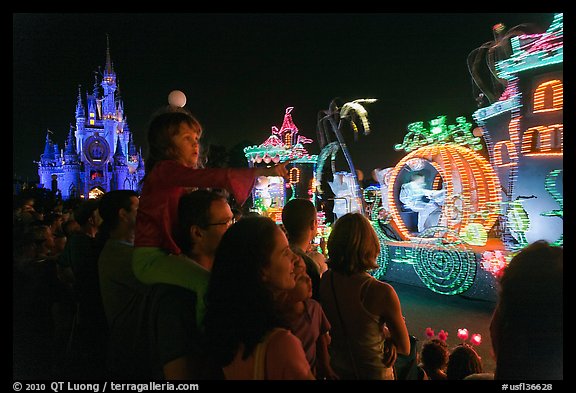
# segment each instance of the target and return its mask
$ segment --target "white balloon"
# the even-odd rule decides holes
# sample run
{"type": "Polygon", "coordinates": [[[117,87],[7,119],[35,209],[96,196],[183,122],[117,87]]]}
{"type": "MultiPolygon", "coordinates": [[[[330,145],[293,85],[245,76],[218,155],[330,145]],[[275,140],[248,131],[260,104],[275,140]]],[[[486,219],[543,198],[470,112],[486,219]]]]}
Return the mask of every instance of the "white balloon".
{"type": "Polygon", "coordinates": [[[168,99],[168,101],[170,105],[181,107],[184,107],[186,103],[186,97],[184,93],[182,91],[178,90],[174,90],[169,94],[168,99]]]}

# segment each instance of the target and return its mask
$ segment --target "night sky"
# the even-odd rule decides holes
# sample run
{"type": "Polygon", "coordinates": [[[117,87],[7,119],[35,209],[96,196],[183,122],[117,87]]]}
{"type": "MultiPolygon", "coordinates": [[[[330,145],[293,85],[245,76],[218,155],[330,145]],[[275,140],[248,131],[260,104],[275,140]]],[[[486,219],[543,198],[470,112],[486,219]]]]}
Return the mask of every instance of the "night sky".
{"type": "Polygon", "coordinates": [[[502,22],[508,29],[523,24],[532,24],[539,33],[547,29],[553,18],[553,13],[460,13],[438,14],[424,13],[318,14],[13,14],[13,162],[15,175],[38,181],[36,163],[42,155],[47,128],[54,132],[53,139],[62,149],[69,127],[73,124],[79,83],[84,97],[94,84],[94,71],[105,66],[106,38],[109,34],[111,56],[124,103],[125,114],[137,145],[146,150],[146,128],[152,114],[166,103],[169,92],[176,89],[185,92],[188,100],[186,106],[203,124],[205,132],[204,143],[231,147],[240,143],[260,144],[268,137],[272,126],[281,127],[286,107],[293,106],[292,117],[301,134],[316,141],[306,147],[312,155],[319,152],[316,135],[318,111],[327,109],[332,99],[338,97],[344,102],[360,98],[377,98],[378,102],[366,106],[373,131],[354,143],[350,129],[346,131],[354,164],[368,175],[373,168],[394,166],[406,153],[393,150],[394,144],[402,142],[408,124],[417,121],[427,122],[439,115],[447,115],[449,124],[454,124],[456,116],[464,116],[474,125],[472,114],[477,108],[475,88],[467,66],[467,58],[473,50],[494,39],[491,26],[502,22]]]}

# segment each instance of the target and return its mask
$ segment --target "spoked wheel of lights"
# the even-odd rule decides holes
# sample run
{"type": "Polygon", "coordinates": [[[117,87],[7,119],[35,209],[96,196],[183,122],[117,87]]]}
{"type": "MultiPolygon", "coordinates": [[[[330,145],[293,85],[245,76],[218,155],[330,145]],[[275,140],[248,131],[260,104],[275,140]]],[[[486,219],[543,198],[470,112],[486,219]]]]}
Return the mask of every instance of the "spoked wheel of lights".
{"type": "Polygon", "coordinates": [[[474,281],[476,273],[476,258],[474,252],[468,250],[458,239],[458,234],[444,227],[431,227],[422,232],[420,237],[412,240],[417,244],[414,251],[415,259],[414,268],[421,281],[430,289],[435,292],[446,295],[454,295],[462,293],[469,289],[474,281]]]}

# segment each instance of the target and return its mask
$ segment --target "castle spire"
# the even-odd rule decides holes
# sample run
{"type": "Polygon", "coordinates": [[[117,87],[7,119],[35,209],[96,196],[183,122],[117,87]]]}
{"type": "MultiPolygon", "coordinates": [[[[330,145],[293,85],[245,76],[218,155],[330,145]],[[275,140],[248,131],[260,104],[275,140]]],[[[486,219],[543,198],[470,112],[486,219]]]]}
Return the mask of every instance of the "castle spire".
{"type": "Polygon", "coordinates": [[[139,150],[138,159],[138,163],[137,170],[142,173],[143,176],[144,174],[145,168],[145,164],[143,158],[142,151],[141,147],[139,150]]]}
{"type": "Polygon", "coordinates": [[[44,161],[49,161],[54,159],[54,146],[52,140],[51,142],[50,134],[53,132],[48,129],[47,129],[45,145],[44,149],[44,153],[41,156],[41,160],[44,161]]]}
{"type": "Polygon", "coordinates": [[[107,76],[114,73],[113,66],[111,59],[110,50],[109,40],[109,36],[110,35],[106,34],[107,46],[106,54],[106,58],[105,75],[107,76]]]}
{"type": "Polygon", "coordinates": [[[82,103],[81,90],[81,86],[79,83],[78,88],[78,93],[76,111],[76,118],[79,119],[84,119],[85,117],[85,111],[82,103]]]}
{"type": "Polygon", "coordinates": [[[123,152],[122,146],[120,138],[117,138],[116,149],[116,151],[113,157],[114,159],[115,165],[126,165],[126,158],[123,152]]]}
{"type": "MultiPolygon", "coordinates": [[[[128,153],[130,157],[136,157],[137,153],[136,147],[134,143],[132,134],[130,132],[129,136],[129,140],[128,147],[129,152],[128,153]]],[[[127,127],[127,124],[126,125],[127,127]]]]}
{"type": "Polygon", "coordinates": [[[98,97],[99,88],[98,79],[98,73],[100,72],[94,72],[95,81],[93,87],[93,93],[94,99],[97,99],[98,97]]]}
{"type": "Polygon", "coordinates": [[[74,131],[72,124],[70,124],[69,133],[67,139],[65,143],[65,154],[67,155],[71,155],[76,154],[74,131]]]}

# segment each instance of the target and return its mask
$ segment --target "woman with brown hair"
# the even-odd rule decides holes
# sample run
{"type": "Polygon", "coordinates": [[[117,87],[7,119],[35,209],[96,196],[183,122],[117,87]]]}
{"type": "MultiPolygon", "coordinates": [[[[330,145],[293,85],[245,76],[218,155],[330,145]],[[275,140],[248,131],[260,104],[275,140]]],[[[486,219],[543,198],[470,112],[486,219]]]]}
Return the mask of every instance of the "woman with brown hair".
{"type": "Polygon", "coordinates": [[[332,368],[343,379],[395,379],[393,367],[397,354],[410,354],[410,344],[408,332],[403,318],[399,299],[393,287],[372,277],[367,271],[377,268],[376,260],[380,252],[380,243],[376,233],[365,216],[358,213],[349,213],[337,219],[328,240],[328,263],[329,269],[322,277],[320,287],[320,299],[326,314],[332,325],[331,335],[332,339],[330,350],[332,368]]]}

